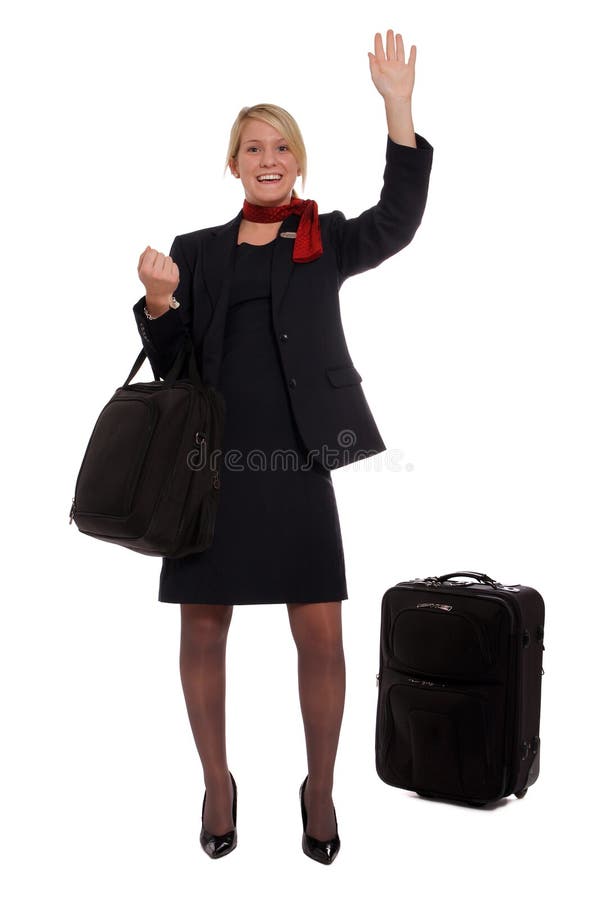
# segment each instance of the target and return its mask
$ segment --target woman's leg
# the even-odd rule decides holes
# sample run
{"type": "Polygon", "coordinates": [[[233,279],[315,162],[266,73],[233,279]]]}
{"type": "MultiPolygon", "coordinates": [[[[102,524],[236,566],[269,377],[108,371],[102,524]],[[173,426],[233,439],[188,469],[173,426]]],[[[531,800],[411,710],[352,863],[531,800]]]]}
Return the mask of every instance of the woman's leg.
{"type": "Polygon", "coordinates": [[[234,828],[232,816],[233,788],[228,768],[225,735],[225,714],[226,648],[228,632],[233,610],[232,605],[202,604],[187,604],[181,603],[180,673],[187,710],[194,738],[203,768],[206,791],[206,802],[204,814],[204,827],[212,833],[222,834],[234,828]]]}
{"type": "Polygon", "coordinates": [[[292,634],[298,650],[298,672],[300,700],[305,732],[309,775],[305,790],[305,803],[307,814],[307,833],[320,840],[328,840],[336,834],[332,795],[334,767],[345,700],[345,662],[342,637],[341,610],[342,600],[320,603],[287,603],[292,634]]]}

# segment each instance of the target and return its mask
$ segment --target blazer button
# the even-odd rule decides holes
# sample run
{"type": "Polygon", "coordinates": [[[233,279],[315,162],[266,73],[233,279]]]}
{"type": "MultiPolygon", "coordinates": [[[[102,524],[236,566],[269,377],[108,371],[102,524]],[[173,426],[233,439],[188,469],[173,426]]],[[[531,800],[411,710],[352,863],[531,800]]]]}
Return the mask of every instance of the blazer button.
{"type": "Polygon", "coordinates": [[[287,341],[288,339],[288,334],[284,332],[280,334],[280,340],[283,341],[287,341]]]}
{"type": "Polygon", "coordinates": [[[292,378],[289,379],[288,383],[291,388],[295,387],[297,383],[296,379],[292,377],[292,378]]]}

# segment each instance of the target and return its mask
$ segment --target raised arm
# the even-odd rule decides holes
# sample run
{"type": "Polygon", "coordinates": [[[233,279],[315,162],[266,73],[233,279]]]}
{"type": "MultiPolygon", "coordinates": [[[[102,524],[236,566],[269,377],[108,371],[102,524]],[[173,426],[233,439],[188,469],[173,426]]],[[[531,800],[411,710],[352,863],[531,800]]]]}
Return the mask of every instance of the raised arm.
{"type": "Polygon", "coordinates": [[[371,76],[378,91],[384,98],[388,129],[383,186],[378,203],[350,220],[338,209],[332,214],[331,233],[337,256],[340,284],[348,277],[375,267],[410,243],[421,222],[426,203],[434,147],[413,129],[411,104],[417,48],[412,44],[408,62],[404,63],[404,49],[401,35],[394,36],[392,29],[387,31],[387,58],[384,52],[381,34],[375,35],[375,55],[369,53],[371,76]]]}
{"type": "MultiPolygon", "coordinates": [[[[156,294],[150,295],[149,291],[133,305],[135,320],[155,378],[164,377],[172,366],[176,356],[184,341],[186,334],[191,334],[192,324],[192,273],[183,251],[180,236],[175,236],[168,258],[165,256],[165,264],[171,259],[178,271],[179,282],[172,292],[181,305],[176,309],[170,308],[159,314],[161,304],[156,294]],[[148,319],[144,311],[147,300],[151,315],[156,315],[156,318],[148,319]]],[[[143,273],[141,269],[145,253],[155,253],[151,248],[146,248],[140,259],[138,270],[143,281],[143,273]]],[[[150,257],[150,265],[155,257],[150,257]]],[[[148,277],[145,283],[151,283],[148,277]]],[[[166,290],[167,298],[170,292],[166,290]]]]}

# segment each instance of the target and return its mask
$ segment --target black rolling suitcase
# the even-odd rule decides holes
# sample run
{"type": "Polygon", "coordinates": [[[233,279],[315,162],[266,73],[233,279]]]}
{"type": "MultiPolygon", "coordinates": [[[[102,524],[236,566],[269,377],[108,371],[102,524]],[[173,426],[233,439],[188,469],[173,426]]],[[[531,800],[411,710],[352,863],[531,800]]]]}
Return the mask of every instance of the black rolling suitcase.
{"type": "Polygon", "coordinates": [[[441,576],[400,582],[387,590],[382,597],[375,749],[377,774],[385,783],[431,797],[481,806],[514,793],[520,799],[539,776],[540,742],[539,733],[545,605],[539,592],[525,585],[503,585],[478,572],[456,572],[441,576]],[[476,581],[451,581],[463,575],[476,581]]]}

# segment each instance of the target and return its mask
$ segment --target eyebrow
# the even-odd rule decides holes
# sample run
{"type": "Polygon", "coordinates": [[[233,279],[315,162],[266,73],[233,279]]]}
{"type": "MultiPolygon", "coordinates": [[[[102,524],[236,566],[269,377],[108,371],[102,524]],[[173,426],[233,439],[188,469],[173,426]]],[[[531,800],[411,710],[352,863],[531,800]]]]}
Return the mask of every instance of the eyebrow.
{"type": "MultiPolygon", "coordinates": [[[[242,142],[245,143],[262,142],[261,139],[252,139],[242,142]]],[[[279,138],[274,140],[279,143],[282,142],[286,142],[286,138],[279,138]]]]}

